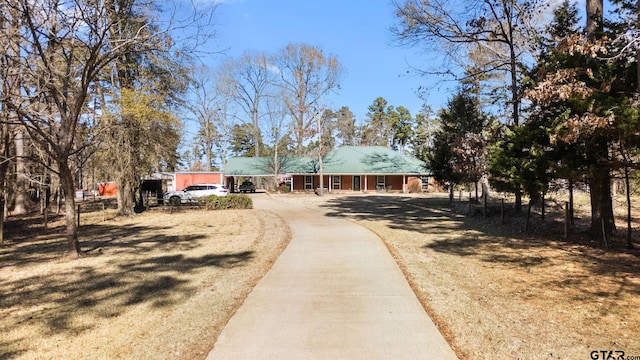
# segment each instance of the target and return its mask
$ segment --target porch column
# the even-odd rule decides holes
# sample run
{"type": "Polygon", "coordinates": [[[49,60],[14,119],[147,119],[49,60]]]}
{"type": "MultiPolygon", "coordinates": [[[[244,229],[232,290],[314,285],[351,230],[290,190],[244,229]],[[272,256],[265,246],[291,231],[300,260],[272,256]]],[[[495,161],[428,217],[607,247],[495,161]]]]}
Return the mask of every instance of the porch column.
{"type": "Polygon", "coordinates": [[[332,186],[332,176],[329,175],[328,178],[328,192],[331,192],[332,186]]]}
{"type": "Polygon", "coordinates": [[[402,187],[403,193],[406,193],[406,175],[402,175],[402,187]]]}
{"type": "Polygon", "coordinates": [[[364,175],[364,184],[365,192],[368,192],[368,182],[367,175],[364,175]]]}

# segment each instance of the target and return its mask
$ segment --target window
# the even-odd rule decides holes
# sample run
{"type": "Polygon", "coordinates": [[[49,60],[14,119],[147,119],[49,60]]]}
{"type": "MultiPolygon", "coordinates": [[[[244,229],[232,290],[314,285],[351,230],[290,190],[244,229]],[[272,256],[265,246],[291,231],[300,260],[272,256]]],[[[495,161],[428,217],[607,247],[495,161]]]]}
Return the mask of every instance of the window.
{"type": "Polygon", "coordinates": [[[336,175],[332,176],[332,189],[336,190],[340,190],[341,188],[341,176],[334,176],[336,175]]]}
{"type": "Polygon", "coordinates": [[[376,176],[376,189],[379,190],[385,190],[385,176],[376,176]]]}
{"type": "Polygon", "coordinates": [[[305,190],[313,190],[313,180],[312,176],[305,176],[305,184],[304,186],[305,190]]]}
{"type": "Polygon", "coordinates": [[[428,190],[429,181],[429,177],[427,176],[421,176],[422,188],[423,192],[424,191],[428,190]]]}

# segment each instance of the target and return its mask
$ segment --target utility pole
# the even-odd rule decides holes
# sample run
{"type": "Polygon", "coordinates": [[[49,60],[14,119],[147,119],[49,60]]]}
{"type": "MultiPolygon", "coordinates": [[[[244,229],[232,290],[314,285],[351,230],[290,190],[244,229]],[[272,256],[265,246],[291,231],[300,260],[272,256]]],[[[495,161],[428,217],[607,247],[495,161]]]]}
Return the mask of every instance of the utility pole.
{"type": "Polygon", "coordinates": [[[321,121],[322,117],[317,115],[321,112],[317,111],[314,116],[316,117],[316,121],[318,134],[318,148],[319,170],[319,175],[320,177],[319,182],[319,186],[318,195],[321,196],[323,195],[323,189],[324,185],[323,176],[323,160],[322,162],[323,154],[322,131],[321,121]]]}

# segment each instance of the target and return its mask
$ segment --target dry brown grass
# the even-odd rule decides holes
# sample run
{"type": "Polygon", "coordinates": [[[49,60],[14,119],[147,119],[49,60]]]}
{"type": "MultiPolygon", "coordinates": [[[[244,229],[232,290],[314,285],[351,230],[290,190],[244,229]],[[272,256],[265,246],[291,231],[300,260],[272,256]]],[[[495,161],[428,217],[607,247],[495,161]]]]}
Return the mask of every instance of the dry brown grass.
{"type": "Polygon", "coordinates": [[[522,234],[524,218],[510,218],[504,226],[494,217],[490,219],[468,218],[451,214],[446,199],[432,196],[393,196],[372,194],[367,196],[339,196],[311,197],[305,201],[299,197],[281,197],[286,201],[293,201],[324,210],[329,216],[346,217],[369,228],[381,237],[397,260],[423,304],[461,358],[474,359],[589,359],[593,350],[621,350],[632,356],[640,354],[640,262],[639,254],[624,251],[624,240],[619,240],[617,249],[605,251],[593,246],[598,242],[585,241],[582,233],[575,233],[572,241],[562,241],[562,224],[557,222],[552,210],[544,224],[534,217],[531,234],[522,234]]]}
{"type": "Polygon", "coordinates": [[[280,218],[268,212],[256,210],[239,210],[219,211],[187,210],[171,214],[164,211],[149,212],[129,218],[116,218],[108,211],[83,215],[80,233],[84,256],[76,261],[63,258],[65,246],[61,219],[54,217],[45,231],[39,218],[8,222],[6,241],[0,249],[0,359],[196,359],[205,357],[220,331],[254,285],[266,272],[290,240],[289,230],[280,218]]]}
{"type": "MultiPolygon", "coordinates": [[[[0,359],[83,359],[110,358],[203,359],[227,320],[260,277],[267,271],[290,237],[281,219],[267,212],[254,210],[209,212],[193,210],[175,213],[151,212],[127,219],[114,218],[112,211],[83,215],[82,242],[86,255],[78,260],[63,259],[62,221],[54,218],[45,232],[37,218],[7,225],[9,243],[0,249],[0,359]]],[[[456,216],[449,211],[447,201],[437,196],[371,194],[363,196],[277,196],[283,200],[322,210],[329,216],[347,217],[379,234],[399,263],[421,301],[462,359],[588,359],[593,350],[622,350],[631,356],[640,354],[640,264],[638,253],[623,251],[624,240],[618,239],[613,250],[604,251],[577,230],[569,242],[562,241],[562,227],[552,206],[544,224],[535,216],[530,235],[523,234],[523,218],[509,218],[504,226],[493,217],[486,220],[456,216]]],[[[581,199],[579,209],[584,219],[585,204],[581,199]]]]}

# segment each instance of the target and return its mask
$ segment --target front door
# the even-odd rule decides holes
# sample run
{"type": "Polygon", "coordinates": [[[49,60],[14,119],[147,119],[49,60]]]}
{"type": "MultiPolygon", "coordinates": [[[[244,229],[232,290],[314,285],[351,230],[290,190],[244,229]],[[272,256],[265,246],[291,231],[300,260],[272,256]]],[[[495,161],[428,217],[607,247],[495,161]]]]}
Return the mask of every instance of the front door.
{"type": "Polygon", "coordinates": [[[305,179],[304,184],[304,189],[307,190],[313,190],[313,177],[311,176],[306,175],[304,178],[305,179]]]}
{"type": "Polygon", "coordinates": [[[353,190],[356,191],[360,191],[361,187],[361,183],[360,176],[353,176],[353,190]]]}

